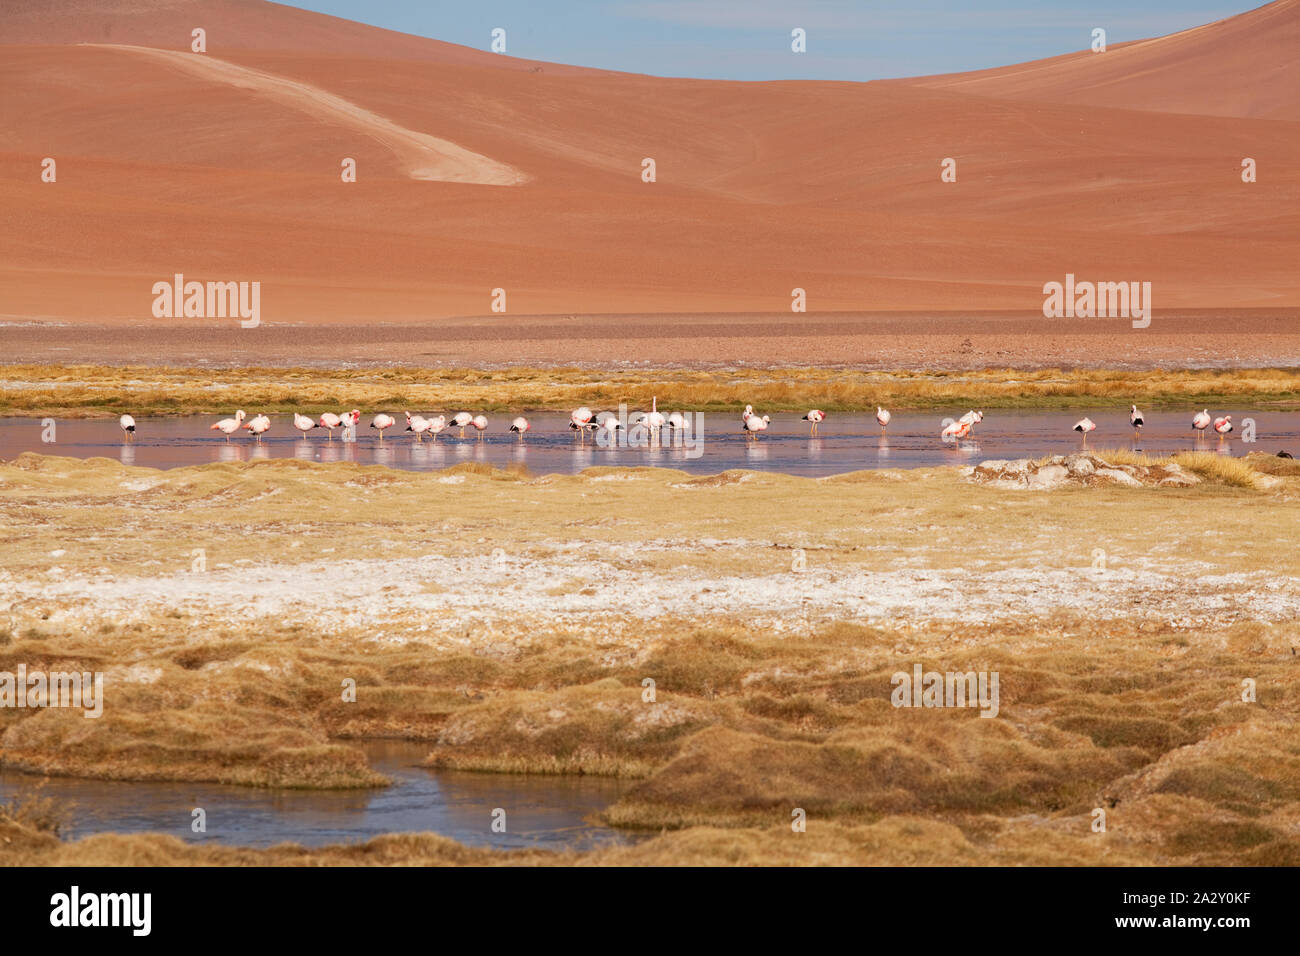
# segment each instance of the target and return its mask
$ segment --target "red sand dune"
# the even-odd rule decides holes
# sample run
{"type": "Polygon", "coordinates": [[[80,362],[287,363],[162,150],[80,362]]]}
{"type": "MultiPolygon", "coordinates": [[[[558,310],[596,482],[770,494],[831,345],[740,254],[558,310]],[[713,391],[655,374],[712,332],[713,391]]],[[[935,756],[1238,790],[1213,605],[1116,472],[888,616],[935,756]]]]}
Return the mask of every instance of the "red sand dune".
{"type": "Polygon", "coordinates": [[[1032,317],[1041,308],[1043,283],[1065,277],[1152,282],[1155,309],[1300,307],[1300,0],[1282,0],[1245,15],[1167,37],[998,70],[904,81],[740,83],[653,78],[523,61],[254,0],[10,0],[0,11],[0,209],[0,318],[151,324],[152,284],[180,272],[193,279],[261,281],[263,323],[363,323],[425,320],[489,312],[491,289],[504,287],[513,314],[788,312],[793,287],[806,288],[810,311],[1006,310],[1032,317]],[[207,54],[188,53],[195,26],[207,30],[207,54]],[[357,159],[359,182],[340,182],[342,158],[357,159]],[[56,158],[58,183],[40,182],[41,159],[56,158]],[[958,182],[939,181],[944,157],[958,160],[958,182]],[[1241,182],[1242,157],[1257,160],[1258,183],[1241,182]],[[656,159],[658,182],[641,182],[642,157],[656,159]]]}
{"type": "Polygon", "coordinates": [[[1280,0],[1241,15],[1167,36],[1111,46],[1100,56],[1089,50],[1037,62],[982,71],[901,81],[916,85],[984,96],[1180,113],[1294,121],[1300,119],[1300,0],[1280,0]]]}

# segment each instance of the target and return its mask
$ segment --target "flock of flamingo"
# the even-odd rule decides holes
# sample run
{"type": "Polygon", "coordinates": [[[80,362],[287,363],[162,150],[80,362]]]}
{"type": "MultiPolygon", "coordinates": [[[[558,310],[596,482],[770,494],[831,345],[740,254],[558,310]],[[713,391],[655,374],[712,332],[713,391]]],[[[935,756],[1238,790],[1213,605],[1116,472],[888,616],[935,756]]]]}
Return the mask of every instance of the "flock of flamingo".
{"type": "MultiPolygon", "coordinates": [[[[463,439],[467,428],[474,428],[480,441],[490,422],[485,415],[460,412],[449,418],[444,415],[427,418],[406,411],[406,431],[412,432],[415,440],[422,442],[427,433],[433,441],[448,428],[457,429],[463,439]]],[[[620,417],[609,411],[594,412],[585,405],[571,412],[568,428],[577,432],[583,442],[588,431],[613,434],[626,426],[620,417]]],[[[337,427],[355,428],[361,421],[361,411],[355,409],[341,414],[326,412],[317,420],[298,413],[293,414],[293,426],[304,435],[317,428],[325,428],[330,442],[337,427]]],[[[635,413],[627,418],[627,424],[641,426],[656,438],[664,427],[673,431],[689,428],[689,418],[681,412],[659,413],[656,399],[652,399],[652,411],[635,413]]],[[[219,420],[209,428],[224,433],[226,442],[241,429],[250,431],[258,443],[271,426],[271,419],[262,413],[248,420],[244,410],[238,410],[233,418],[219,420]]],[[[955,421],[946,421],[939,437],[944,441],[961,443],[984,418],[984,412],[972,410],[955,421]]],[[[1199,435],[1212,425],[1221,441],[1233,430],[1230,414],[1213,419],[1207,409],[1193,416],[1192,427],[1199,435]]],[[[771,423],[770,415],[757,415],[752,405],[746,405],[741,420],[746,440],[757,441],[771,423]]],[[[379,412],[370,423],[382,442],[385,431],[399,423],[393,416],[379,412]]],[[[813,408],[801,420],[810,423],[810,437],[817,437],[819,425],[826,420],[826,412],[813,408]]],[[[532,426],[524,416],[512,419],[509,429],[521,441],[532,426]]],[[[134,440],[136,424],[132,416],[124,413],[118,420],[126,441],[134,440]]],[[[1144,424],[1144,417],[1135,405],[1130,405],[1129,421],[1137,438],[1144,424]]],[[[1082,433],[1085,446],[1088,434],[1097,428],[1096,423],[1086,417],[1073,425],[1073,430],[1082,433]]],[[[884,435],[892,417],[890,411],[877,406],[876,418],[884,435]]]]}
{"type": "MultiPolygon", "coordinates": [[[[1192,417],[1192,428],[1199,434],[1203,434],[1212,424],[1221,441],[1233,430],[1230,414],[1217,418],[1212,418],[1206,409],[1192,417]]],[[[1130,423],[1134,430],[1134,438],[1138,436],[1144,424],[1144,417],[1135,405],[1130,405],[1130,423]]],[[[1086,416],[1073,426],[1073,431],[1082,432],[1085,446],[1088,433],[1096,429],[1098,425],[1086,416]]]]}
{"type": "MultiPolygon", "coordinates": [[[[465,438],[465,429],[472,427],[477,431],[480,441],[488,426],[487,416],[461,412],[449,419],[442,415],[427,419],[419,415],[412,415],[409,411],[405,413],[406,431],[413,432],[415,439],[422,442],[426,433],[434,439],[447,428],[457,429],[461,438],[465,438]]],[[[325,428],[331,442],[335,428],[354,428],[360,423],[361,415],[360,410],[354,409],[341,415],[325,412],[317,421],[298,413],[293,414],[293,426],[304,435],[316,428],[325,428]]],[[[211,425],[209,429],[223,432],[228,442],[231,435],[242,429],[249,430],[260,443],[262,435],[271,428],[270,417],[260,414],[246,421],[246,413],[239,409],[233,418],[223,419],[211,425]]],[[[384,432],[398,424],[392,415],[381,413],[374,416],[369,427],[377,430],[382,442],[384,432]]],[[[523,416],[514,419],[509,431],[518,433],[520,440],[531,425],[523,416]]],[[[130,416],[123,416],[124,421],[130,416]]]]}

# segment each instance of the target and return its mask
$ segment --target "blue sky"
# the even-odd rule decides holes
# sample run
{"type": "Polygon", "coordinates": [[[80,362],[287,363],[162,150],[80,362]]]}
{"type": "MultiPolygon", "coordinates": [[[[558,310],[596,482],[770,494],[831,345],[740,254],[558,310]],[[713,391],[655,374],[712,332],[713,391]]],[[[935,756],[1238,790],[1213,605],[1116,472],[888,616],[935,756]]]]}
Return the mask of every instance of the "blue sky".
{"type": "Polygon", "coordinates": [[[1051,56],[1088,47],[1093,27],[1105,27],[1109,44],[1170,33],[1246,11],[1262,4],[1248,0],[1096,0],[1089,2],[1025,0],[655,0],[292,0],[290,5],[486,50],[495,26],[507,30],[507,53],[532,59],[661,75],[743,80],[808,79],[865,80],[983,68],[1051,56]],[[790,33],[796,26],[807,30],[807,53],[791,53],[790,33]]]}

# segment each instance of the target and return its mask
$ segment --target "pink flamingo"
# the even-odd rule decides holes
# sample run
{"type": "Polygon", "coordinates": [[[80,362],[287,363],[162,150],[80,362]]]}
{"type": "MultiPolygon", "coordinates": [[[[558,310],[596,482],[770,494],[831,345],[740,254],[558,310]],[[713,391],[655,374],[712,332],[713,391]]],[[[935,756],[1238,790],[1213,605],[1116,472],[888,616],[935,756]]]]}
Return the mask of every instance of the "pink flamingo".
{"type": "Polygon", "coordinates": [[[241,428],[246,416],[243,410],[236,411],[235,417],[221,420],[210,426],[210,430],[219,430],[223,432],[226,437],[225,440],[229,442],[229,436],[241,428]]]}
{"type": "Polygon", "coordinates": [[[249,430],[254,434],[256,441],[260,444],[262,434],[269,430],[272,421],[262,413],[250,420],[241,427],[249,430]]]}
{"type": "Polygon", "coordinates": [[[959,445],[961,441],[967,437],[973,424],[969,421],[963,420],[958,420],[951,423],[942,430],[940,438],[946,440],[950,440],[959,445]]]}
{"type": "Polygon", "coordinates": [[[459,412],[451,420],[450,425],[459,429],[460,437],[465,438],[465,428],[472,424],[473,420],[473,416],[467,412],[459,412]]]}
{"type": "Polygon", "coordinates": [[[322,414],[319,420],[320,426],[327,429],[328,441],[332,441],[332,437],[333,429],[338,427],[342,424],[343,420],[341,416],[327,412],[322,414]]]}
{"type": "Polygon", "coordinates": [[[301,414],[295,413],[293,419],[294,426],[303,433],[303,436],[306,437],[307,432],[314,428],[321,426],[310,418],[301,414]]]}
{"type": "Polygon", "coordinates": [[[1096,424],[1086,417],[1077,422],[1072,429],[1083,433],[1083,443],[1086,447],[1087,434],[1097,428],[1096,424]]]}

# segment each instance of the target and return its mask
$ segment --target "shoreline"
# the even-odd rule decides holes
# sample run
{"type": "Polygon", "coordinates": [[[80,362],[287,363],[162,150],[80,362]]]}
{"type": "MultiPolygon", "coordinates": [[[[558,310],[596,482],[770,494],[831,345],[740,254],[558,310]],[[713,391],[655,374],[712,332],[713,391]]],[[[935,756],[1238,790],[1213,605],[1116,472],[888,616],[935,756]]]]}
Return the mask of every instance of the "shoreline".
{"type": "Polygon", "coordinates": [[[461,314],[440,318],[332,318],[328,308],[289,322],[269,316],[255,329],[242,329],[237,321],[151,319],[35,321],[19,316],[0,322],[0,352],[8,363],[65,365],[73,356],[102,366],[255,370],[266,368],[326,373],[331,369],[423,370],[432,377],[472,369],[501,375],[516,367],[549,370],[579,368],[634,375],[657,369],[676,375],[715,375],[737,368],[759,373],[812,368],[843,373],[972,373],[982,369],[1071,370],[1075,373],[1186,368],[1211,371],[1300,366],[1300,307],[1184,309],[1158,313],[1149,329],[1134,329],[1126,319],[1051,320],[1036,311],[967,310],[756,312],[596,312],[461,314]]]}

